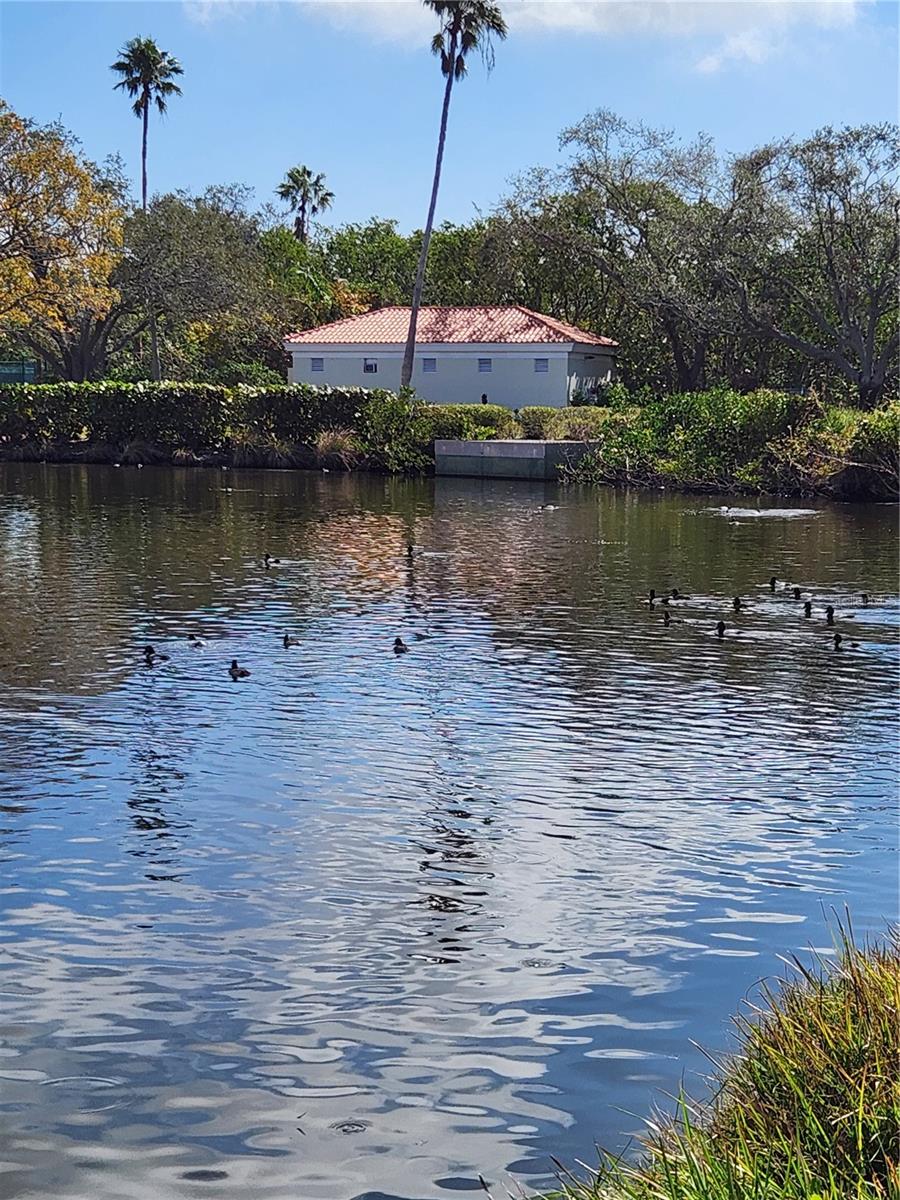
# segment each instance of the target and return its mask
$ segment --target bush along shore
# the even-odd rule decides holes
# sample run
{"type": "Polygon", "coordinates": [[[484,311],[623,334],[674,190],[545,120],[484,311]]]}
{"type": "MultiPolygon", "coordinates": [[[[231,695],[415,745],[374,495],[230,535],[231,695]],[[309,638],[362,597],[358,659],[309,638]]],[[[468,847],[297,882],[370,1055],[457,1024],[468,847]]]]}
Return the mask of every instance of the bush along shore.
{"type": "Polygon", "coordinates": [[[509,409],[491,405],[434,405],[383,390],[315,388],[307,385],[255,386],[181,383],[98,383],[19,384],[0,386],[0,459],[136,464],[159,464],[286,468],[326,467],[416,473],[433,469],[435,438],[488,438],[521,435],[509,409]]]}
{"type": "Polygon", "coordinates": [[[525,407],[515,413],[498,405],[432,405],[413,397],[380,390],[315,388],[305,385],[231,387],[213,384],[100,382],[0,385],[0,459],[287,468],[364,469],[404,474],[433,470],[435,439],[539,438],[591,442],[591,454],[561,476],[565,482],[707,491],[829,496],[840,499],[887,500],[900,495],[900,404],[896,401],[870,411],[821,403],[815,393],[800,395],[765,389],[741,393],[726,388],[660,397],[609,387],[603,406],[525,407]]]}
{"type": "Polygon", "coordinates": [[[675,1118],[653,1121],[641,1161],[608,1160],[587,1180],[565,1175],[555,1200],[766,1200],[895,1200],[900,1194],[900,1067],[897,1048],[900,1023],[900,947],[895,934],[887,945],[858,948],[843,934],[837,959],[827,967],[820,960],[812,970],[794,962],[793,978],[763,991],[761,1005],[735,1020],[739,1053],[716,1071],[713,1101],[700,1107],[681,1096],[675,1118]]]}

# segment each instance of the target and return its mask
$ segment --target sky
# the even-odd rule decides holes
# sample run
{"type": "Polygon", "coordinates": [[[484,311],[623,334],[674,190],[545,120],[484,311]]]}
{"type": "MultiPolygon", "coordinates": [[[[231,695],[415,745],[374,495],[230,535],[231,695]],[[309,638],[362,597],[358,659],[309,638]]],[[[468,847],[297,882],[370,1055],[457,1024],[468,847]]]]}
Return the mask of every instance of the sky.
{"type": "MultiPolygon", "coordinates": [[[[91,159],[120,153],[138,192],[140,127],[109,68],[123,42],[136,35],[151,36],[183,63],[183,98],[173,100],[166,118],[152,117],[149,158],[150,191],[201,190],[209,184],[238,182],[252,186],[257,204],[269,202],[287,167],[301,162],[324,174],[336,198],[327,223],[394,217],[402,230],[422,227],[430,184],[442,89],[439,68],[428,47],[437,19],[415,0],[70,0],[0,0],[0,95],[16,110],[41,122],[59,119],[78,136],[91,159]]],[[[558,132],[601,106],[688,138],[708,132],[724,152],[740,152],[763,142],[832,125],[897,119],[898,3],[888,0],[500,0],[511,30],[489,75],[477,57],[453,99],[438,219],[460,221],[489,212],[517,172],[559,161],[558,132]]]]}

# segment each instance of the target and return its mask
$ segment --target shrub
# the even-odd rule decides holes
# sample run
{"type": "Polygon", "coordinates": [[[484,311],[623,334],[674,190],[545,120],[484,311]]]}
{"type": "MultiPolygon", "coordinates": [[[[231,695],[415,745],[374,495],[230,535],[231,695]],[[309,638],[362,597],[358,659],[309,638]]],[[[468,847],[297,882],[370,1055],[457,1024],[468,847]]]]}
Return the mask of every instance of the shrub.
{"type": "Polygon", "coordinates": [[[432,441],[436,438],[457,438],[461,439],[484,438],[513,438],[520,435],[520,427],[512,412],[503,406],[475,404],[427,404],[424,414],[430,426],[432,441]]]}
{"type": "Polygon", "coordinates": [[[832,966],[819,960],[812,970],[795,961],[793,978],[763,991],[762,1004],[735,1020],[739,1054],[720,1066],[714,1081],[714,1099],[703,1110],[682,1097],[675,1120],[659,1119],[642,1162],[632,1165],[607,1159],[598,1175],[583,1185],[573,1180],[562,1191],[571,1200],[816,1200],[887,1200],[900,1194],[900,1076],[897,1069],[897,1020],[900,1001],[900,948],[895,935],[887,946],[857,949],[843,933],[839,956],[832,966]]]}
{"type": "Polygon", "coordinates": [[[349,471],[360,459],[360,450],[352,430],[331,428],[320,431],[316,438],[314,449],[316,460],[320,465],[331,467],[339,466],[349,471]]]}
{"type": "Polygon", "coordinates": [[[550,429],[553,421],[557,416],[560,410],[552,407],[536,406],[527,406],[519,409],[518,420],[523,432],[523,436],[528,439],[546,439],[550,437],[550,429]]]}

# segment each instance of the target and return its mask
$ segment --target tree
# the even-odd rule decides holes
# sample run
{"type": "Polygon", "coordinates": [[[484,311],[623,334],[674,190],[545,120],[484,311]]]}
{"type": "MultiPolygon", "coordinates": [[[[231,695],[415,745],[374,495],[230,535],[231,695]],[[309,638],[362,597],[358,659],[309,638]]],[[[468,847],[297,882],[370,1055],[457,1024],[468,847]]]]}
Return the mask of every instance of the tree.
{"type": "MultiPolygon", "coordinates": [[[[132,110],[142,120],[142,210],[146,213],[148,201],[147,174],[147,148],[149,109],[154,102],[161,117],[166,112],[168,98],[182,94],[180,87],[172,80],[184,72],[180,64],[169,52],[160,49],[153,39],[136,37],[127,42],[120,52],[121,57],[111,66],[111,70],[123,76],[114,87],[125,91],[134,99],[132,110]]],[[[154,379],[159,379],[161,374],[156,316],[151,314],[150,324],[151,346],[151,374],[154,379]]]]}
{"type": "Polygon", "coordinates": [[[75,307],[101,317],[118,298],[109,277],[121,255],[123,212],[120,182],[84,158],[70,135],[58,126],[40,127],[22,118],[0,100],[0,326],[19,335],[37,321],[57,332],[63,324],[65,311],[75,307]]]}
{"type": "Polygon", "coordinates": [[[325,176],[321,173],[313,174],[304,164],[289,169],[284,180],[276,190],[276,194],[289,205],[290,211],[296,213],[294,227],[296,239],[304,244],[308,241],[311,223],[315,216],[331,207],[335,195],[325,187],[325,176]]]}
{"type": "Polygon", "coordinates": [[[745,248],[736,283],[748,326],[815,363],[827,365],[856,389],[860,405],[868,409],[879,402],[889,379],[897,375],[899,270],[898,247],[900,144],[897,126],[885,124],[838,129],[824,128],[806,140],[763,147],[739,162],[737,169],[755,235],[745,248]]]}
{"type": "MultiPolygon", "coordinates": [[[[685,146],[670,132],[629,124],[609,111],[599,110],[562,134],[561,143],[572,151],[571,161],[553,187],[576,195],[581,216],[565,235],[600,272],[620,289],[629,306],[647,316],[668,348],[673,370],[671,379],[659,382],[688,392],[706,385],[708,360],[715,343],[735,331],[740,318],[729,280],[732,267],[753,237],[746,210],[734,192],[731,172],[719,159],[710,140],[703,137],[685,146]]],[[[549,186],[545,176],[527,184],[524,195],[540,211],[549,186]]],[[[558,235],[545,225],[542,236],[551,247],[558,235]]]]}
{"type": "Polygon", "coordinates": [[[171,194],[153,198],[146,212],[137,209],[125,222],[123,252],[108,281],[115,299],[105,310],[96,313],[73,298],[58,310],[56,323],[34,319],[21,339],[43,359],[50,372],[74,380],[103,378],[114,362],[119,373],[138,374],[142,363],[133,354],[154,316],[159,318],[168,374],[174,377],[197,377],[209,374],[215,357],[246,361],[271,355],[274,366],[280,365],[281,339],[287,322],[285,300],[269,281],[259,220],[246,210],[247,191],[233,188],[212,188],[198,196],[171,194]]]}
{"type": "Polygon", "coordinates": [[[332,280],[344,280],[366,306],[377,308],[404,303],[410,294],[415,274],[417,251],[411,238],[398,232],[396,222],[374,218],[363,224],[349,224],[328,232],[321,244],[326,269],[332,280]]]}
{"type": "Polygon", "coordinates": [[[142,121],[142,209],[146,211],[148,202],[147,179],[147,148],[149,111],[154,102],[160,115],[166,112],[168,99],[182,94],[180,87],[172,80],[184,72],[177,59],[167,52],[160,49],[152,38],[136,37],[127,42],[120,52],[121,57],[109,68],[123,77],[114,86],[114,90],[123,90],[134,99],[132,110],[142,121]]]}
{"type": "Polygon", "coordinates": [[[414,360],[418,312],[421,302],[439,187],[453,84],[467,73],[467,56],[477,48],[481,51],[488,70],[493,66],[492,37],[506,38],[507,28],[499,6],[490,0],[423,0],[438,15],[441,24],[432,41],[432,52],[439,57],[445,83],[434,172],[429,207],[423,235],[412,296],[410,320],[401,373],[401,387],[408,387],[411,380],[414,360]]]}

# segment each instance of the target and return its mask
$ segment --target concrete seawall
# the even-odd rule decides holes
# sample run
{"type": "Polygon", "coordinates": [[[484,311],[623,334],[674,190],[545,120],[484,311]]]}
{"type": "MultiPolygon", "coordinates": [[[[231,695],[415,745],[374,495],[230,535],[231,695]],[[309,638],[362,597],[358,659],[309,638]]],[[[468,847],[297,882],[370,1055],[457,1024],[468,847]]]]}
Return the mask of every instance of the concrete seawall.
{"type": "Polygon", "coordinates": [[[435,443],[435,474],[441,476],[489,477],[510,479],[554,480],[559,477],[559,468],[564,465],[575,465],[590,451],[591,445],[585,442],[571,441],[509,440],[469,441],[445,439],[437,439],[435,443]]]}

